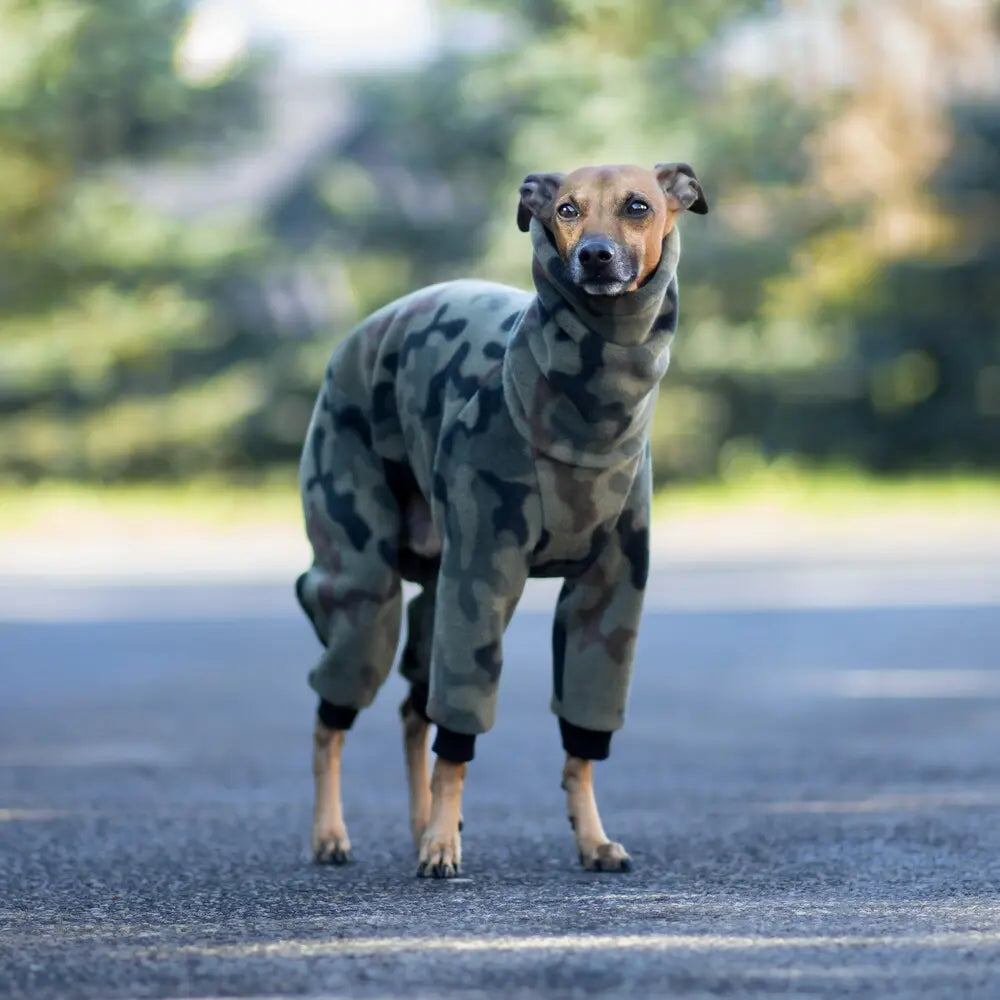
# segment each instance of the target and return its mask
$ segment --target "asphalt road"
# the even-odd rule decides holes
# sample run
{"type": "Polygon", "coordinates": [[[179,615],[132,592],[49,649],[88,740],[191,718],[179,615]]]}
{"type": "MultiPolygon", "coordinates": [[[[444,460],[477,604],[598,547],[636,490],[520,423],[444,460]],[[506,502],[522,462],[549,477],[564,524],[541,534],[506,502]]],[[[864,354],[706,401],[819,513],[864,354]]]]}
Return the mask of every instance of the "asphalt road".
{"type": "Polygon", "coordinates": [[[508,635],[498,726],[480,745],[467,786],[464,878],[451,882],[417,881],[408,835],[396,708],[404,689],[395,677],[350,737],[345,758],[345,800],[357,861],[345,870],[307,864],[311,699],[303,679],[317,646],[285,590],[251,587],[54,592],[31,604],[10,587],[0,596],[21,610],[0,620],[0,996],[43,998],[258,996],[458,997],[577,996],[1000,997],[1000,603],[927,602],[898,607],[865,607],[712,609],[651,610],[644,623],[628,725],[598,773],[598,792],[608,832],[631,850],[637,870],[625,876],[578,871],[559,787],[560,750],[548,708],[548,618],[537,610],[518,613],[508,635]]]}

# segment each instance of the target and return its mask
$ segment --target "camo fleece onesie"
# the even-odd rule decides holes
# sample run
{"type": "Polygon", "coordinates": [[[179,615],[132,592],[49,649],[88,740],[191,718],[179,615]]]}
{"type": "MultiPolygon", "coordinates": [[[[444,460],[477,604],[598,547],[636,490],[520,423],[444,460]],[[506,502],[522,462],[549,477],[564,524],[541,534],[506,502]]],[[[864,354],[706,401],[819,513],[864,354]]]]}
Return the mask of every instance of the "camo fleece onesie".
{"type": "Polygon", "coordinates": [[[433,750],[445,759],[464,761],[473,757],[475,735],[490,730],[494,720],[503,634],[529,576],[564,577],[553,630],[553,710],[559,718],[566,752],[593,760],[608,756],[611,733],[622,725],[648,565],[648,524],[651,472],[648,438],[658,384],[666,370],[677,311],[678,233],[667,235],[658,268],[639,290],[617,298],[591,297],[573,285],[546,229],[532,219],[533,279],[538,295],[492,283],[464,279],[430,286],[391,303],[362,322],[334,351],[314,412],[303,451],[300,485],[314,564],[297,582],[297,596],[326,648],[309,681],[321,698],[320,718],[333,728],[349,728],[358,709],[368,706],[391,669],[401,623],[401,577],[423,585],[409,605],[401,670],[412,686],[411,702],[439,727],[433,750]]]}

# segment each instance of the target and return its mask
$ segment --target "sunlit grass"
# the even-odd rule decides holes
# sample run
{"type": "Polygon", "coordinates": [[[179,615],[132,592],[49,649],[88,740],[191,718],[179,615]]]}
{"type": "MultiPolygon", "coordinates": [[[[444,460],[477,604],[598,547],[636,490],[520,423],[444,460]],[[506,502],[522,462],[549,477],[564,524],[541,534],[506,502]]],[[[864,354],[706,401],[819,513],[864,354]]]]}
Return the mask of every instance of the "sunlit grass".
{"type": "MultiPolygon", "coordinates": [[[[808,471],[792,468],[770,468],[724,482],[672,485],[659,490],[654,500],[654,520],[689,516],[712,517],[729,522],[749,512],[833,521],[864,517],[949,519],[997,524],[1000,520],[1000,477],[970,475],[875,478],[849,471],[808,471]]],[[[287,470],[255,484],[205,478],[177,484],[102,485],[48,482],[30,486],[0,484],[0,535],[41,528],[46,524],[74,522],[83,533],[88,526],[154,519],[162,525],[214,528],[288,525],[299,531],[301,515],[295,470],[287,470]]]]}
{"type": "Polygon", "coordinates": [[[1000,476],[964,474],[875,477],[851,470],[812,470],[778,465],[726,480],[702,484],[681,484],[660,489],[654,499],[654,518],[694,512],[734,513],[744,509],[786,511],[791,514],[835,520],[860,517],[925,516],[1000,520],[1000,476]]]}
{"type": "Polygon", "coordinates": [[[27,530],[55,521],[76,520],[83,531],[87,524],[117,523],[154,518],[161,523],[195,527],[241,526],[287,524],[298,527],[301,521],[301,505],[297,490],[297,475],[293,469],[286,474],[251,484],[215,479],[200,479],[178,484],[128,484],[102,485],[50,482],[29,486],[0,485],[0,534],[27,530]]]}

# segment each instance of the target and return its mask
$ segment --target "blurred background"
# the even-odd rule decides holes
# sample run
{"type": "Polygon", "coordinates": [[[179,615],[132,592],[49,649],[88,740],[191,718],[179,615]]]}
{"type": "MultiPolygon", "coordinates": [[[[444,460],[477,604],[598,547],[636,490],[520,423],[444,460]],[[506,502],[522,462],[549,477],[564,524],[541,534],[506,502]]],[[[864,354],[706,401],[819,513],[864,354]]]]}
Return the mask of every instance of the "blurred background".
{"type": "Polygon", "coordinates": [[[527,241],[514,224],[517,186],[526,173],[600,162],[691,161],[710,196],[712,215],[683,219],[681,323],[671,370],[662,388],[653,444],[658,482],[676,491],[786,485],[848,479],[868,488],[904,477],[949,510],[957,493],[1000,508],[1000,45],[1000,5],[989,0],[738,2],[629,0],[382,0],[365,4],[306,0],[0,0],[0,491],[8,499],[0,527],[23,529],[58,494],[62,521],[109,512],[116,498],[141,496],[143,510],[183,487],[200,513],[248,506],[298,529],[294,465],[330,348],[360,316],[421,284],[469,274],[529,286],[527,241]]]}
{"type": "Polygon", "coordinates": [[[738,476],[783,459],[883,472],[997,469],[1000,456],[1000,6],[988,0],[620,3],[609,0],[382,0],[366,4],[291,0],[0,0],[0,477],[8,483],[185,479],[212,473],[253,480],[294,467],[326,357],[357,317],[420,284],[472,273],[526,285],[528,243],[513,224],[517,185],[526,173],[600,162],[691,161],[709,193],[713,215],[683,220],[682,319],[674,364],[663,388],[654,444],[659,481],[738,476]]]}

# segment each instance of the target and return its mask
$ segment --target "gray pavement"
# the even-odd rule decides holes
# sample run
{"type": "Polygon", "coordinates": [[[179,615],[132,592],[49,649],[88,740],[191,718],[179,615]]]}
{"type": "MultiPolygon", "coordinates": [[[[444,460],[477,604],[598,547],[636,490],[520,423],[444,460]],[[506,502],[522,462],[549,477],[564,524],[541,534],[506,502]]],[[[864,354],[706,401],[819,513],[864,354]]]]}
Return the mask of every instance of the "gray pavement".
{"type": "Polygon", "coordinates": [[[641,639],[629,721],[597,778],[606,827],[634,854],[636,872],[615,876],[578,871],[558,785],[560,758],[556,728],[547,710],[549,623],[542,594],[515,618],[508,635],[498,726],[481,744],[467,784],[464,878],[451,883],[416,881],[407,828],[396,708],[404,686],[394,677],[347,743],[344,794],[357,862],[343,870],[308,865],[310,698],[303,679],[317,646],[284,587],[0,587],[0,998],[260,996],[457,997],[579,996],[1000,997],[1000,603],[965,579],[900,600],[892,575],[854,592],[849,573],[833,601],[806,599],[793,582],[678,571],[651,602],[641,639]]]}

